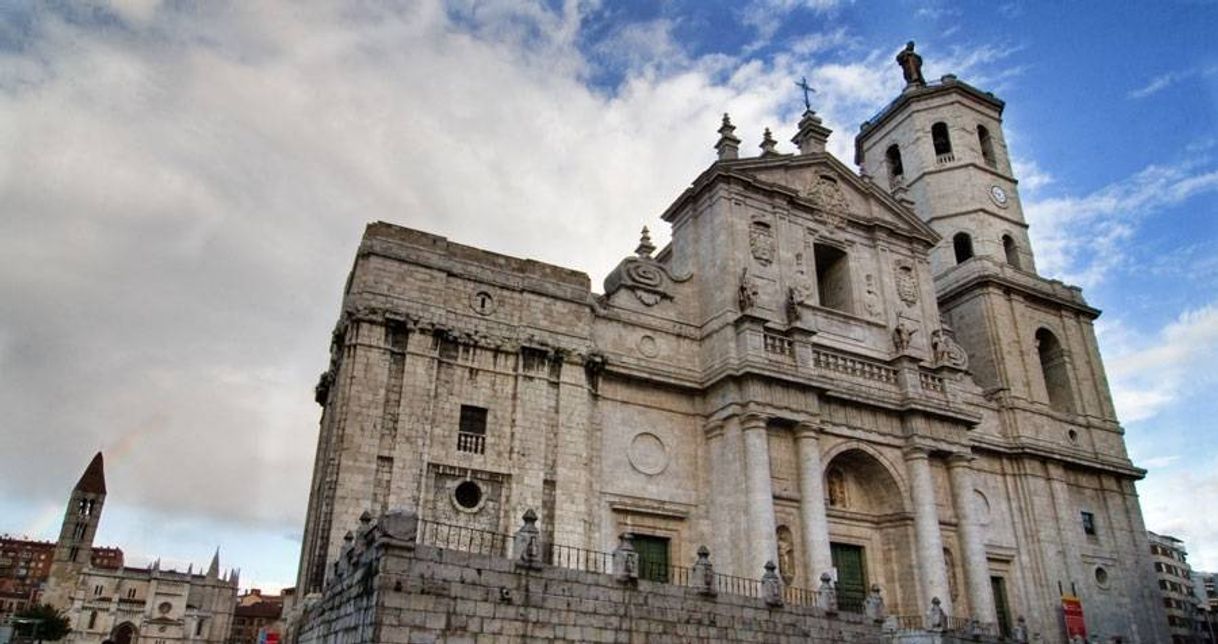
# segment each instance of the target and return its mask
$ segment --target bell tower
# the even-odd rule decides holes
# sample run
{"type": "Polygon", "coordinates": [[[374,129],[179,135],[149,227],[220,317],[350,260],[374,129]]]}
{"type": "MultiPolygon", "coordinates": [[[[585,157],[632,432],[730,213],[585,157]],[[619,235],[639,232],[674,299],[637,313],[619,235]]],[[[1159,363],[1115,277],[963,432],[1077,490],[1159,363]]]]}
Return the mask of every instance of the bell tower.
{"type": "MultiPolygon", "coordinates": [[[[1145,474],[1129,461],[1092,325],[1101,312],[1087,304],[1079,288],[1037,275],[1025,220],[1002,131],[1003,101],[948,74],[931,83],[922,75],[922,61],[910,42],[896,58],[907,82],[901,94],[865,124],[856,138],[856,161],[867,176],[907,206],[942,237],[930,253],[939,312],[967,353],[972,377],[995,412],[994,420],[975,429],[973,452],[1013,474],[1006,483],[1033,508],[1040,498],[1053,500],[1036,511],[1042,520],[1019,539],[1015,564],[1029,573],[1014,589],[1031,622],[1044,632],[1056,631],[1061,592],[1077,595],[1086,608],[1089,627],[1155,634],[1162,629],[1153,587],[1143,582],[1151,568],[1134,483],[1145,474]],[[1120,605],[1137,605],[1137,611],[1121,610],[1120,605]]],[[[987,573],[999,579],[1005,574],[996,566],[987,573]]]]}
{"type": "Polygon", "coordinates": [[[55,550],[47,584],[46,602],[60,609],[67,609],[71,602],[71,595],[80,575],[91,563],[92,548],[106,494],[103,459],[102,452],[97,452],[72,490],[55,550]]]}
{"type": "Polygon", "coordinates": [[[856,161],[867,175],[905,203],[944,238],[931,254],[932,270],[937,275],[975,256],[985,256],[1031,274],[1036,270],[1002,128],[1003,100],[960,81],[953,75],[944,75],[938,82],[928,83],[922,75],[921,59],[910,42],[897,58],[907,82],[901,94],[876,116],[863,124],[856,140],[856,161]]]}

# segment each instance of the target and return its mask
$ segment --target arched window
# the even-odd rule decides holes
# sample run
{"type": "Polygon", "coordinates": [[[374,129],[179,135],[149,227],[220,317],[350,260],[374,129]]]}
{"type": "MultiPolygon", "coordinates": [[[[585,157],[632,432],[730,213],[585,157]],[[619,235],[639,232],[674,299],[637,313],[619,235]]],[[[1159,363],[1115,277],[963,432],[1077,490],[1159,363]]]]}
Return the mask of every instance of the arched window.
{"type": "Polygon", "coordinates": [[[941,163],[953,161],[952,146],[947,125],[943,122],[937,122],[932,125],[931,131],[933,144],[937,162],[941,163]]]}
{"type": "Polygon", "coordinates": [[[844,251],[834,246],[817,243],[813,246],[817,284],[817,289],[820,306],[853,313],[853,296],[848,256],[844,251]]]}
{"type": "Polygon", "coordinates": [[[1002,238],[1002,242],[1006,260],[1008,264],[1016,268],[1021,268],[1018,250],[1015,240],[1009,235],[1004,234],[1002,238]]]}
{"type": "Polygon", "coordinates": [[[988,129],[982,125],[978,125],[977,130],[980,147],[983,159],[986,164],[991,167],[996,167],[996,158],[994,152],[992,138],[988,129]]]}
{"type": "Polygon", "coordinates": [[[903,177],[903,165],[900,150],[898,144],[893,144],[887,148],[885,154],[890,177],[894,178],[903,177]]]}
{"type": "Polygon", "coordinates": [[[1060,342],[1052,332],[1042,327],[1035,333],[1035,338],[1039,361],[1046,390],[1051,408],[1059,411],[1068,412],[1073,411],[1074,406],[1067,365],[1065,352],[1060,342]]]}
{"type": "Polygon", "coordinates": [[[974,255],[971,237],[968,233],[960,232],[953,237],[953,245],[957,264],[961,263],[973,257],[974,255]]]}

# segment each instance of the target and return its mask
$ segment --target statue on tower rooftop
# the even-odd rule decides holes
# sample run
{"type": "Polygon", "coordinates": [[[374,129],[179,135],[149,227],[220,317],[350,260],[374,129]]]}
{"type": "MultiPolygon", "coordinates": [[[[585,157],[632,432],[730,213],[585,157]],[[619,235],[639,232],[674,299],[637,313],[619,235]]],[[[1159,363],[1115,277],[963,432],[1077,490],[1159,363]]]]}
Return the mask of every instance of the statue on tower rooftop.
{"type": "Polygon", "coordinates": [[[926,86],[926,81],[922,73],[922,57],[914,51],[915,45],[914,41],[909,41],[901,52],[896,57],[896,61],[901,68],[908,86],[926,86]]]}

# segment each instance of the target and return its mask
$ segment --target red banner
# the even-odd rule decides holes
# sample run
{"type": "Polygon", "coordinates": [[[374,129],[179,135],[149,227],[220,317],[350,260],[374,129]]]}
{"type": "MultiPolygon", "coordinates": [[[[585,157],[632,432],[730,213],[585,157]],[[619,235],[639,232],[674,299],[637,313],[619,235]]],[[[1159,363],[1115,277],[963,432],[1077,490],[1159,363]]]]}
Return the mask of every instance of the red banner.
{"type": "Polygon", "coordinates": [[[1072,638],[1076,636],[1086,640],[1087,633],[1081,600],[1077,597],[1071,596],[1062,596],[1062,608],[1065,624],[1067,637],[1072,638]]]}

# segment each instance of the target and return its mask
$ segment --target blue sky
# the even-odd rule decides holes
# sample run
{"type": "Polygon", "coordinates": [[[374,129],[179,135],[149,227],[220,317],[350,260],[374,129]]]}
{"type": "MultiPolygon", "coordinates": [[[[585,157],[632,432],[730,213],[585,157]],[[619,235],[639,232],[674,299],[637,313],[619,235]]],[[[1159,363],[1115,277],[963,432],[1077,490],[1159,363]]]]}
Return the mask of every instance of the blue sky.
{"type": "Polygon", "coordinates": [[[381,219],[438,233],[464,243],[586,270],[596,284],[632,248],[644,223],[661,244],[668,236],[657,215],[711,160],[721,113],[730,111],[749,152],[769,126],[785,151],[803,105],[794,81],[804,75],[817,90],[812,103],[835,131],[829,148],[849,164],[857,125],[895,96],[903,84],[892,58],[908,39],[917,41],[929,79],[950,72],[1007,100],[1005,127],[1041,273],[1083,286],[1090,303],[1102,309],[1100,340],[1132,457],[1150,473],[1139,486],[1148,528],[1185,539],[1196,566],[1218,571],[1218,427],[1218,218],[1218,53],[1211,43],[1218,7],[1214,2],[1098,3],[849,2],[845,0],[754,0],[750,2],[410,2],[357,5],[129,1],[92,3],[9,3],[0,8],[0,400],[4,449],[0,451],[0,531],[53,538],[68,490],[96,448],[106,449],[110,492],[99,541],[123,546],[132,560],[202,565],[218,544],[225,564],[243,568],[243,584],[273,588],[293,582],[319,414],[310,389],[323,368],[341,291],[364,222],[381,219]]]}

